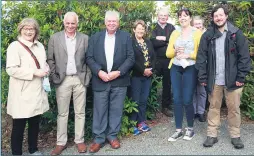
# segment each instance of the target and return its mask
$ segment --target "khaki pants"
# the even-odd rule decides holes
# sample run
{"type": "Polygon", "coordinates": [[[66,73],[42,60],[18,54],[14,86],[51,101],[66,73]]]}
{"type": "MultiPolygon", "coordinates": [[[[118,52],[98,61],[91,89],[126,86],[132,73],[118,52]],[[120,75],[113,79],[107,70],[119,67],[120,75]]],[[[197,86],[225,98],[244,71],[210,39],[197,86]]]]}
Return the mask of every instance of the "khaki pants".
{"type": "Polygon", "coordinates": [[[75,116],[75,138],[74,142],[76,143],[80,143],[84,142],[84,133],[85,117],[86,95],[86,87],[84,87],[80,80],[78,76],[66,76],[64,80],[60,86],[56,88],[56,95],[58,111],[57,124],[57,145],[65,145],[67,142],[67,127],[69,111],[69,108],[71,96],[73,93],[73,101],[75,116]]]}
{"type": "Polygon", "coordinates": [[[241,95],[243,88],[241,88],[231,91],[227,91],[227,89],[223,86],[216,85],[215,84],[214,89],[210,95],[209,94],[209,99],[210,105],[208,115],[208,123],[207,136],[213,137],[217,137],[217,131],[220,125],[220,111],[222,100],[223,94],[223,90],[224,90],[227,108],[228,108],[228,116],[227,114],[228,122],[228,128],[231,138],[241,137],[240,136],[240,128],[241,122],[240,107],[240,101],[241,95]]]}

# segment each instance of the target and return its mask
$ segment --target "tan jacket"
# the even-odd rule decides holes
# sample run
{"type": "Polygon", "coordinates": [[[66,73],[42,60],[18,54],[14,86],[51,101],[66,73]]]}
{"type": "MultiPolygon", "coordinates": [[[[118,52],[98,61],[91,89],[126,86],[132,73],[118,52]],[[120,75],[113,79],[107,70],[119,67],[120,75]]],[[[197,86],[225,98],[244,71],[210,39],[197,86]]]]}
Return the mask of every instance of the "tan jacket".
{"type": "MultiPolygon", "coordinates": [[[[33,75],[36,70],[38,70],[36,66],[35,62],[31,56],[27,51],[18,41],[13,41],[9,46],[7,50],[6,69],[7,72],[10,77],[9,82],[9,87],[7,107],[7,113],[14,118],[27,118],[42,114],[48,110],[49,108],[47,93],[44,90],[42,86],[42,78],[36,77],[33,75]]],[[[19,37],[19,40],[29,47],[36,57],[42,69],[45,65],[46,61],[46,53],[43,45],[39,42],[35,40],[34,44],[23,39],[19,37]]]]}

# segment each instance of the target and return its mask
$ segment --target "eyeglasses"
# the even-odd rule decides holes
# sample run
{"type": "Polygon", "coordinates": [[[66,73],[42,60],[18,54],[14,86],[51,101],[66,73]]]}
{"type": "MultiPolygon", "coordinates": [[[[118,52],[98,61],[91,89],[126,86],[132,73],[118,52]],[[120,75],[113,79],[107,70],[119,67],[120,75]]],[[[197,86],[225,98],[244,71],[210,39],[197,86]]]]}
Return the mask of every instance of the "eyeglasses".
{"type": "Polygon", "coordinates": [[[35,32],[35,29],[33,28],[22,28],[22,30],[28,32],[28,31],[33,32],[35,32]]]}

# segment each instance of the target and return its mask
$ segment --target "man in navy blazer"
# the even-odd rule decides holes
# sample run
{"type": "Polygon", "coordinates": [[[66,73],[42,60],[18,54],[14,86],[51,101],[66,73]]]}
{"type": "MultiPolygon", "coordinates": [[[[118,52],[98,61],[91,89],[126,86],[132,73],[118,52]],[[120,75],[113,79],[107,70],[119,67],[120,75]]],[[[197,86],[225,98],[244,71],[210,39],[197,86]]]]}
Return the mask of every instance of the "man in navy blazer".
{"type": "Polygon", "coordinates": [[[105,15],[105,20],[106,30],[97,33],[92,36],[89,41],[87,54],[86,59],[87,63],[90,68],[92,72],[92,77],[93,101],[94,105],[93,112],[93,125],[92,129],[94,136],[94,140],[88,152],[93,153],[98,152],[103,145],[106,139],[108,140],[112,148],[115,149],[119,148],[120,146],[119,140],[117,139],[117,135],[120,130],[121,124],[121,120],[127,88],[130,84],[130,70],[134,64],[134,55],[131,38],[129,33],[123,31],[118,29],[119,25],[119,13],[115,11],[107,11],[105,15]]]}

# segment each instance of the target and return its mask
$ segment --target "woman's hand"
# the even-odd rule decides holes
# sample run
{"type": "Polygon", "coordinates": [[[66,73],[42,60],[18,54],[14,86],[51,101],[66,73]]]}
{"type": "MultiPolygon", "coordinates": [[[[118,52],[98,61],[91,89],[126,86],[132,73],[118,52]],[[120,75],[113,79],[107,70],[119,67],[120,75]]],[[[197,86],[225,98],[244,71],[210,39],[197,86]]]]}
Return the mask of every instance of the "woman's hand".
{"type": "Polygon", "coordinates": [[[190,55],[185,53],[177,53],[177,54],[176,58],[179,59],[185,59],[190,58],[190,55]]]}
{"type": "Polygon", "coordinates": [[[153,74],[151,68],[146,68],[143,75],[148,77],[152,75],[153,74]]]}
{"type": "Polygon", "coordinates": [[[49,72],[46,72],[42,69],[38,69],[34,72],[34,76],[41,77],[41,78],[49,74],[47,73],[49,72]]]}

